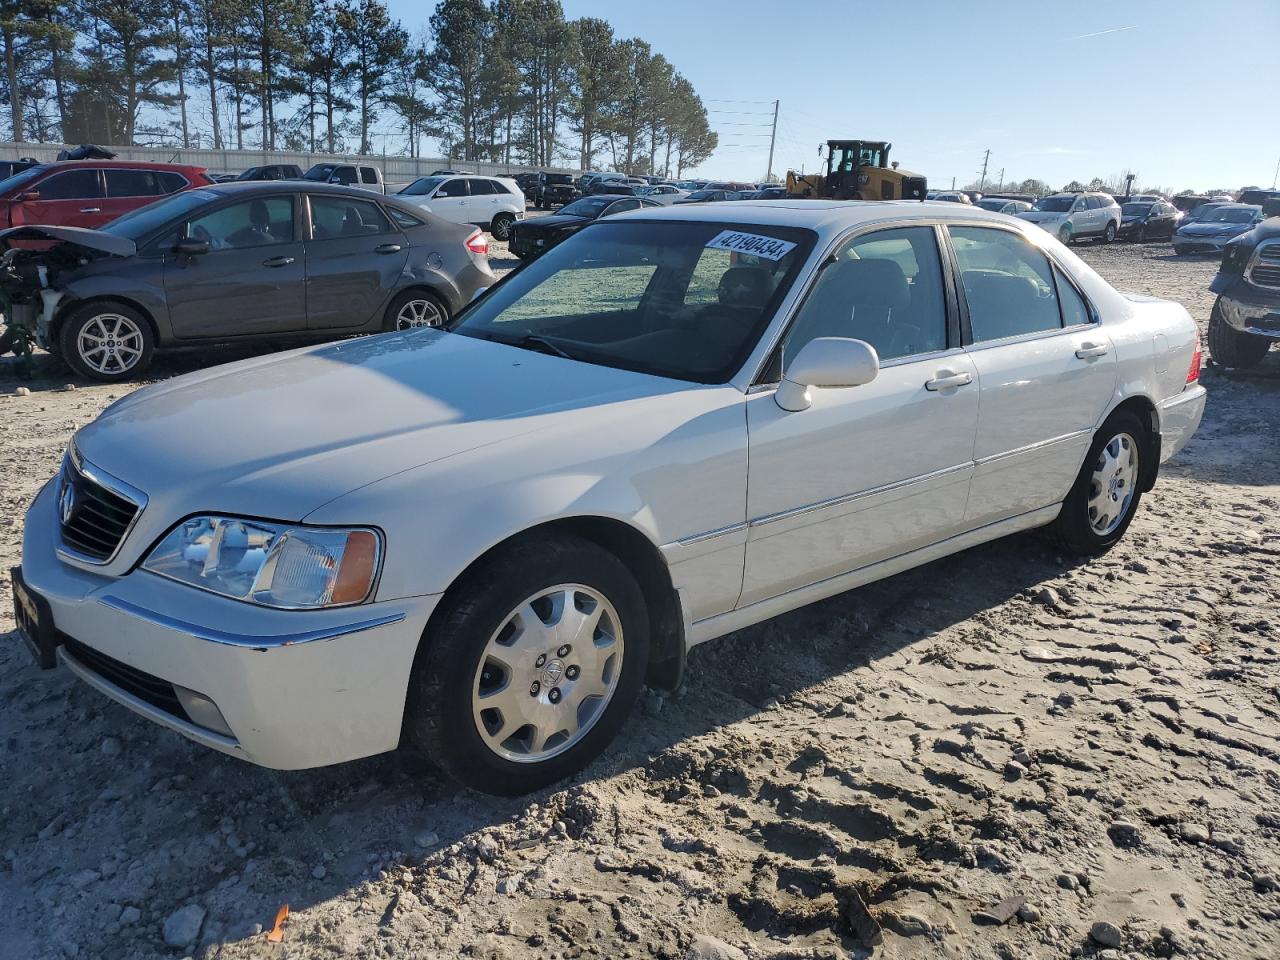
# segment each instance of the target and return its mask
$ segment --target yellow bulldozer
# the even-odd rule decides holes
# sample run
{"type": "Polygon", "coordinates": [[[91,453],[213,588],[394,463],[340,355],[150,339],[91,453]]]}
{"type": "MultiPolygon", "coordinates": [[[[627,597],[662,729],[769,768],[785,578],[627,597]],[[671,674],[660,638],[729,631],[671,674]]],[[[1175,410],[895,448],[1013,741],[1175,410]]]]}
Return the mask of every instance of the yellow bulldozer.
{"type": "Polygon", "coordinates": [[[925,200],[927,185],[925,176],[898,169],[897,162],[890,163],[888,158],[891,146],[889,142],[858,140],[828,140],[825,152],[826,172],[804,175],[789,170],[787,176],[787,192],[790,197],[850,200],[925,200]]]}

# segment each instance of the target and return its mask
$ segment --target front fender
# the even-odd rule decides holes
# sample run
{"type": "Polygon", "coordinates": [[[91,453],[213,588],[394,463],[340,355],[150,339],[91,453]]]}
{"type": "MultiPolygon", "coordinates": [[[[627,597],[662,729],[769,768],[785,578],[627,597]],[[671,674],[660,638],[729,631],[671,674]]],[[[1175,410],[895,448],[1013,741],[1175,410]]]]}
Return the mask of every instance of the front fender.
{"type": "Polygon", "coordinates": [[[119,273],[102,272],[76,278],[61,287],[62,297],[58,304],[55,322],[59,322],[72,310],[82,304],[93,300],[112,299],[126,303],[142,311],[153,322],[158,342],[165,343],[172,341],[170,319],[163,284],[163,266],[157,261],[153,269],[140,275],[131,271],[119,273]]]}

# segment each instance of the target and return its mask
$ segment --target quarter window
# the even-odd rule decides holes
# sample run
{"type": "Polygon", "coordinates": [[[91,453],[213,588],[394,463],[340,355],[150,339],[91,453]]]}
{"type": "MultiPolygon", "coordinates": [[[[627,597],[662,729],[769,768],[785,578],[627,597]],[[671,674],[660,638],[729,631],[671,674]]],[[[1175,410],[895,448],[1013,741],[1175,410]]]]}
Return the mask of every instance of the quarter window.
{"type": "Polygon", "coordinates": [[[1056,288],[1061,308],[1063,326],[1069,326],[1092,323],[1092,319],[1088,307],[1080,294],[1055,265],[1053,272],[1056,283],[1056,288]]]}
{"type": "Polygon", "coordinates": [[[345,197],[323,196],[312,196],[310,201],[313,225],[313,234],[316,239],[369,236],[391,232],[391,226],[377,205],[372,202],[345,197]]]}
{"type": "Polygon", "coordinates": [[[842,337],[864,340],[872,345],[883,360],[946,349],[946,312],[940,259],[933,227],[891,228],[854,238],[836,253],[834,261],[826,265],[804,302],[783,344],[784,362],[813,338],[842,337]]]}
{"type": "Polygon", "coordinates": [[[62,172],[34,185],[42,201],[51,200],[65,200],[96,199],[102,196],[101,184],[98,169],[81,169],[62,172]]]}
{"type": "Polygon", "coordinates": [[[138,197],[159,195],[161,191],[152,172],[147,170],[109,169],[104,172],[108,197],[138,197]]]}
{"type": "Polygon", "coordinates": [[[155,176],[159,187],[160,193],[167,195],[182,190],[187,186],[189,182],[185,177],[178,173],[170,171],[156,171],[155,176]]]}
{"type": "Polygon", "coordinates": [[[289,197],[279,196],[256,198],[226,206],[190,220],[187,227],[187,237],[208,242],[212,251],[249,248],[290,242],[294,240],[293,200],[289,197]]]}
{"type": "Polygon", "coordinates": [[[423,221],[414,216],[395,207],[387,207],[388,211],[395,224],[402,229],[409,229],[423,225],[423,221]]]}
{"type": "Polygon", "coordinates": [[[968,310],[973,340],[978,343],[1058,329],[1062,321],[1051,268],[1045,255],[1014,232],[984,228],[952,226],[949,230],[959,267],[968,310]]]}

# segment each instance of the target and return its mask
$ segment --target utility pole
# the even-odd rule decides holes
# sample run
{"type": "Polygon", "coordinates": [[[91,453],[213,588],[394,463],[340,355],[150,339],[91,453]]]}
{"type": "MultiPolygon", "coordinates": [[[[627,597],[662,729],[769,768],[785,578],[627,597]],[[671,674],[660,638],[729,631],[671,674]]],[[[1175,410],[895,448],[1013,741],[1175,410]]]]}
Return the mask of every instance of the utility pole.
{"type": "Polygon", "coordinates": [[[1273,180],[1272,189],[1276,189],[1278,180],[1280,180],[1280,158],[1278,158],[1275,172],[1273,175],[1273,180]]]}
{"type": "Polygon", "coordinates": [[[980,182],[979,191],[985,190],[985,183],[990,153],[990,149],[987,149],[984,154],[984,158],[980,182]]]}
{"type": "Polygon", "coordinates": [[[998,188],[998,190],[1003,190],[1003,181],[1005,170],[1005,168],[1001,168],[1000,177],[998,188]]]}
{"type": "Polygon", "coordinates": [[[780,100],[775,100],[770,143],[769,156],[766,178],[766,181],[771,181],[772,171],[772,161],[773,159],[780,100]]]}

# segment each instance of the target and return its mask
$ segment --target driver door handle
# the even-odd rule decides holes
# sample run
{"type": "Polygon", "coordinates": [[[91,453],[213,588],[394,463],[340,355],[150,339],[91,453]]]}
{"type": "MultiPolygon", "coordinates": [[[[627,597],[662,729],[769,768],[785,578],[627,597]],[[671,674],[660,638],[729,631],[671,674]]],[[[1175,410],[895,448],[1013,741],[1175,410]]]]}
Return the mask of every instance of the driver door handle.
{"type": "Polygon", "coordinates": [[[375,252],[379,254],[391,254],[400,252],[402,248],[400,244],[394,243],[385,243],[375,247],[375,252]]]}
{"type": "Polygon", "coordinates": [[[1080,359],[1095,359],[1106,355],[1109,351],[1107,345],[1088,342],[1081,344],[1075,352],[1075,356],[1080,359]]]}
{"type": "Polygon", "coordinates": [[[295,258],[290,256],[276,256],[263,261],[262,264],[265,267],[269,267],[273,268],[286,266],[295,263],[295,258]]]}
{"type": "Polygon", "coordinates": [[[102,208],[94,207],[90,207],[88,208],[83,208],[79,211],[86,214],[93,213],[100,213],[102,208]]]}
{"type": "Polygon", "coordinates": [[[971,374],[967,372],[954,373],[949,370],[940,370],[934,379],[926,381],[925,386],[928,391],[939,391],[958,387],[969,384],[972,380],[971,374]]]}

